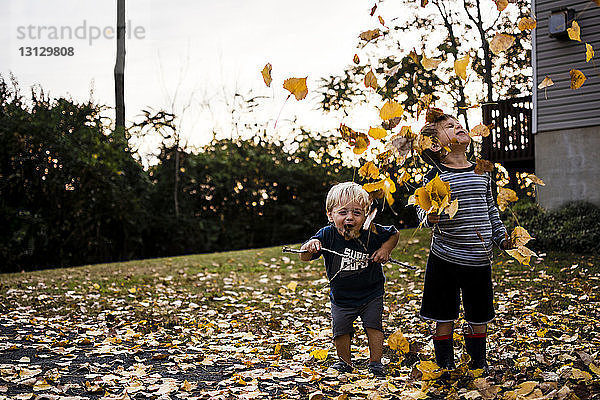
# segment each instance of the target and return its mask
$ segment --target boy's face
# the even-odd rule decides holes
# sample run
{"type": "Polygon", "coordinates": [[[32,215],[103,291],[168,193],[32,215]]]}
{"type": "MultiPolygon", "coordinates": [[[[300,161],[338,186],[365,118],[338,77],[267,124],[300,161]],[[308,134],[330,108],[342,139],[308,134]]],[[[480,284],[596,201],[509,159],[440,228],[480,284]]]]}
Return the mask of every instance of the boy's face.
{"type": "Polygon", "coordinates": [[[453,118],[449,118],[443,121],[442,121],[437,124],[437,135],[439,140],[442,147],[447,146],[454,144],[454,145],[458,144],[466,147],[471,143],[471,139],[467,131],[462,126],[459,121],[453,118]]]}
{"type": "Polygon", "coordinates": [[[333,222],[338,232],[347,240],[359,237],[361,229],[366,219],[366,212],[365,208],[355,201],[335,207],[332,211],[327,213],[329,222],[333,222]]]}

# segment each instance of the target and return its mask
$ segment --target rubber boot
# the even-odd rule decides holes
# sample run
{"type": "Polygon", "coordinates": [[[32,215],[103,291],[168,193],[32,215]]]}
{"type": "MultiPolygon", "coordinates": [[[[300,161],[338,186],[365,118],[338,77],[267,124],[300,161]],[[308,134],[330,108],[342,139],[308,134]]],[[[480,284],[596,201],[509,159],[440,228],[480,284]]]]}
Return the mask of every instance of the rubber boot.
{"type": "Polygon", "coordinates": [[[469,366],[470,369],[483,369],[485,374],[489,373],[489,368],[486,359],[486,333],[473,333],[464,335],[466,351],[469,355],[471,359],[469,366]]]}
{"type": "Polygon", "coordinates": [[[434,348],[436,363],[439,367],[450,370],[455,369],[454,356],[453,340],[453,336],[451,333],[450,335],[438,336],[434,336],[433,339],[434,348]]]}

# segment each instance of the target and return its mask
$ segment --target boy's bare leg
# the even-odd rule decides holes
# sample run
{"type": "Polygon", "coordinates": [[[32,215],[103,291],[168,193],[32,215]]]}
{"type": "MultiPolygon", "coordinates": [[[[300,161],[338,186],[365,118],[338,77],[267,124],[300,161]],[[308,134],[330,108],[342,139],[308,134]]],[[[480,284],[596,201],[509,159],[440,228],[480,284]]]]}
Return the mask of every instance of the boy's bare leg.
{"type": "Polygon", "coordinates": [[[442,336],[451,335],[452,333],[454,321],[449,321],[451,322],[436,322],[436,331],[435,336],[442,336]]]}
{"type": "Polygon", "coordinates": [[[486,333],[487,331],[487,324],[469,324],[472,330],[472,333],[475,334],[479,334],[486,333]]]}
{"type": "Polygon", "coordinates": [[[336,349],[337,354],[339,358],[346,362],[347,364],[351,365],[351,358],[350,345],[351,343],[350,334],[344,334],[334,338],[334,342],[336,349]]]}
{"type": "Polygon", "coordinates": [[[383,351],[384,333],[378,329],[370,328],[366,328],[367,333],[370,356],[370,362],[381,362],[383,351]]]}

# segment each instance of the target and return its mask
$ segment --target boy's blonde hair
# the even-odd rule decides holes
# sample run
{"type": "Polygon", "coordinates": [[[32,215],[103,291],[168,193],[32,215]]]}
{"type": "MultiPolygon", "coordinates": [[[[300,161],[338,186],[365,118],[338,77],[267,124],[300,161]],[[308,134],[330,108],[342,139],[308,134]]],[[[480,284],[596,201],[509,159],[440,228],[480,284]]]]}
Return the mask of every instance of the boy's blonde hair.
{"type": "Polygon", "coordinates": [[[332,212],[334,208],[346,205],[354,201],[361,205],[366,213],[369,209],[371,204],[368,193],[362,188],[362,186],[354,182],[344,182],[334,185],[329,191],[326,200],[326,210],[328,213],[332,212]]]}

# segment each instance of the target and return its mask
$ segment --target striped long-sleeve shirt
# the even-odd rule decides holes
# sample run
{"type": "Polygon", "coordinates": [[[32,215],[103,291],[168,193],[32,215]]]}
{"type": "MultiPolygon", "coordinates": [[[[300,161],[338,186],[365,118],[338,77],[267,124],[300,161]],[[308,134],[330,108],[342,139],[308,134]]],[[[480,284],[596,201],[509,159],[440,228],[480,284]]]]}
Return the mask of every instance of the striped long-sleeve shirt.
{"type": "MultiPolygon", "coordinates": [[[[451,190],[451,200],[458,199],[458,211],[451,220],[447,214],[442,214],[440,220],[433,229],[433,236],[431,246],[431,251],[442,259],[458,264],[472,266],[482,266],[490,264],[492,256],[492,241],[499,245],[505,238],[506,229],[500,219],[499,214],[492,195],[491,184],[491,177],[490,173],[478,174],[474,172],[475,164],[468,168],[454,169],[440,164],[429,171],[424,178],[424,186],[438,174],[443,181],[449,182],[451,190]]],[[[418,219],[428,226],[426,211],[417,206],[418,219]]]]}

